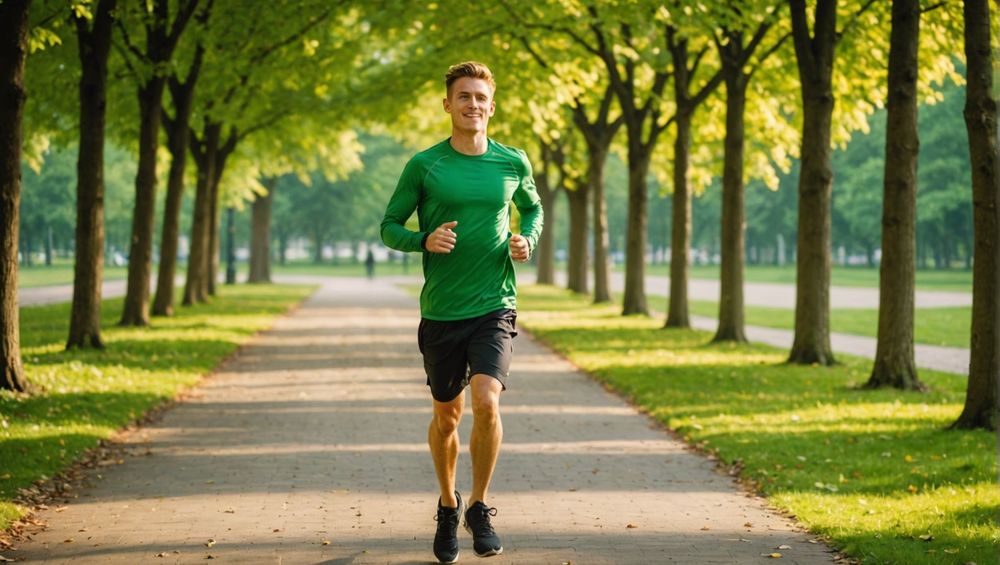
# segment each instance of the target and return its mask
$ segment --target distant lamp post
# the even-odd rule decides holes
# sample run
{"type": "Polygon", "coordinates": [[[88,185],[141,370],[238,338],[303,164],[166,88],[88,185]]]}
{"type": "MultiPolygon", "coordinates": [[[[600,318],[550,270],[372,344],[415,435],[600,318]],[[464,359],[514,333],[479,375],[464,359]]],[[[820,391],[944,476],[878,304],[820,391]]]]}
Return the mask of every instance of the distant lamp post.
{"type": "Polygon", "coordinates": [[[235,211],[233,207],[227,207],[227,229],[228,238],[227,247],[227,257],[226,280],[226,285],[232,285],[236,283],[235,248],[234,240],[235,232],[235,211]]]}

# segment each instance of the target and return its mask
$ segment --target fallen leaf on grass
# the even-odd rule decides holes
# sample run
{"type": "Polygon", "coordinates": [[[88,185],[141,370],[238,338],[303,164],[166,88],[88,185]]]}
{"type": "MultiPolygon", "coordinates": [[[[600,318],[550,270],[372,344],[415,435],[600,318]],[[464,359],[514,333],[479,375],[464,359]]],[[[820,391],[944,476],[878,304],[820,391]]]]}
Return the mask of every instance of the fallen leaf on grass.
{"type": "Polygon", "coordinates": [[[959,549],[953,548],[947,548],[943,549],[944,553],[951,554],[955,554],[959,553],[959,549]]]}
{"type": "Polygon", "coordinates": [[[235,514],[235,510],[229,509],[227,510],[225,510],[224,513],[233,514],[235,514]]]}
{"type": "Polygon", "coordinates": [[[791,549],[791,546],[782,544],[784,545],[780,545],[774,549],[783,550],[787,550],[791,549]]]}
{"type": "Polygon", "coordinates": [[[12,562],[15,560],[6,557],[2,555],[0,555],[0,562],[12,562]]]}
{"type": "Polygon", "coordinates": [[[331,544],[330,540],[322,540],[321,545],[326,546],[330,545],[331,544]]]}
{"type": "Polygon", "coordinates": [[[204,545],[209,548],[213,547],[216,543],[216,540],[210,538],[204,545]]]}
{"type": "Polygon", "coordinates": [[[626,526],[627,529],[633,529],[638,528],[638,526],[634,524],[630,523],[629,522],[626,526]]]}
{"type": "Polygon", "coordinates": [[[55,508],[54,512],[60,513],[64,511],[69,507],[66,506],[62,506],[55,508]]]}
{"type": "Polygon", "coordinates": [[[711,529],[707,526],[704,526],[700,528],[703,531],[707,531],[711,529]]]}
{"type": "Polygon", "coordinates": [[[930,541],[934,539],[933,535],[929,533],[921,535],[917,538],[923,541],[930,541]]]}
{"type": "Polygon", "coordinates": [[[206,559],[215,559],[216,557],[212,554],[207,554],[205,558],[206,559]]]}
{"type": "Polygon", "coordinates": [[[165,552],[161,552],[157,554],[156,553],[155,557],[162,558],[167,556],[167,553],[165,552]]]}
{"type": "Polygon", "coordinates": [[[754,525],[750,522],[745,522],[743,526],[747,528],[752,528],[753,526],[754,525]]]}
{"type": "Polygon", "coordinates": [[[761,554],[762,556],[774,559],[782,558],[783,557],[781,553],[775,552],[773,552],[769,554],[761,554]]]}
{"type": "Polygon", "coordinates": [[[67,538],[69,539],[65,539],[63,543],[73,543],[74,541],[74,539],[72,538],[67,538]]]}

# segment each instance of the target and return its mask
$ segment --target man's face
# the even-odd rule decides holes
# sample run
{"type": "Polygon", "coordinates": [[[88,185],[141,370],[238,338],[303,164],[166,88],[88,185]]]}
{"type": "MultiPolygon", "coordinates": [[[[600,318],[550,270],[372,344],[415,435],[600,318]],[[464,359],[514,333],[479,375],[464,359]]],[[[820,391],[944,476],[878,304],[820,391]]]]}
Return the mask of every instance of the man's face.
{"type": "Polygon", "coordinates": [[[486,80],[468,77],[461,77],[453,83],[448,97],[444,99],[444,110],[451,115],[452,123],[455,129],[472,133],[479,132],[485,132],[490,117],[494,114],[495,106],[492,89],[486,80]]]}

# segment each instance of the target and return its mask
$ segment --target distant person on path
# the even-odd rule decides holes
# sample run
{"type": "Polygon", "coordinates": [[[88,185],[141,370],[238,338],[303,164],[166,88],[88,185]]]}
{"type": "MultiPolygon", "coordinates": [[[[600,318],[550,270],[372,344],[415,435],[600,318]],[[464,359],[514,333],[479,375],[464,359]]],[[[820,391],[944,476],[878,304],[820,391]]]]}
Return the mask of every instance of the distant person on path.
{"type": "Polygon", "coordinates": [[[487,138],[487,125],[495,110],[494,94],[496,87],[491,71],[482,63],[466,62],[448,68],[444,109],[451,116],[452,136],[414,156],[404,168],[381,225],[381,237],[387,246],[404,252],[423,251],[424,284],[420,295],[421,317],[417,339],[433,401],[433,416],[427,436],[440,488],[434,551],[439,562],[454,563],[459,555],[457,532],[459,517],[464,517],[464,527],[472,534],[475,553],[481,557],[501,554],[503,547],[489,520],[497,512],[487,504],[487,493],[501,445],[500,392],[506,388],[516,328],[516,282],[513,262],[526,262],[542,231],[543,213],[526,153],[487,138]],[[472,487],[468,510],[455,487],[459,441],[457,430],[461,418],[465,386],[470,386],[474,420],[470,443],[472,466],[472,487]],[[510,201],[521,213],[521,234],[510,233],[510,201]],[[403,226],[416,209],[420,231],[414,233],[403,226]]]}
{"type": "Polygon", "coordinates": [[[365,261],[366,272],[368,279],[374,279],[375,261],[374,255],[371,249],[368,249],[365,261]]]}

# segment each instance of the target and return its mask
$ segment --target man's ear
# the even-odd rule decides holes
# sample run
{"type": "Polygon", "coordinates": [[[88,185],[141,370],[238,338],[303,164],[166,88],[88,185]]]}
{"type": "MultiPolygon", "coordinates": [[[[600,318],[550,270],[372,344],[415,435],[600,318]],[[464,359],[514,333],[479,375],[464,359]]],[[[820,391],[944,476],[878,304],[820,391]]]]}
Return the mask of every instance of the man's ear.
{"type": "Polygon", "coordinates": [[[443,106],[444,110],[446,113],[450,113],[450,102],[449,100],[446,96],[443,100],[443,106]]]}

